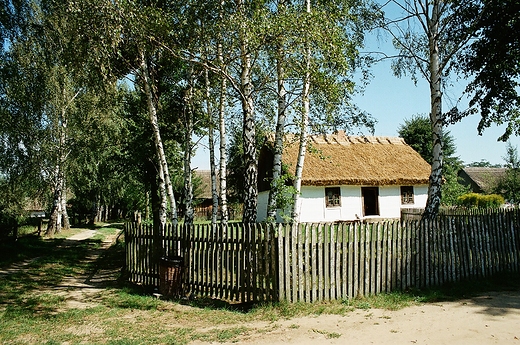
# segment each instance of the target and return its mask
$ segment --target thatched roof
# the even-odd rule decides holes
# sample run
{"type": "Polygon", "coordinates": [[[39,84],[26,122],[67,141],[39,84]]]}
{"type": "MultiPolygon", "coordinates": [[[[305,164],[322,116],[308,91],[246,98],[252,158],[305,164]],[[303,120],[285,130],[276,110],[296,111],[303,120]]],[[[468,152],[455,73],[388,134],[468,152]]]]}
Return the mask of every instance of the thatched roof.
{"type": "Polygon", "coordinates": [[[504,178],[507,168],[475,167],[465,167],[459,172],[459,176],[465,181],[465,184],[470,186],[473,192],[482,193],[482,192],[489,193],[493,192],[497,187],[500,180],[504,178]]]}
{"type": "MultiPolygon", "coordinates": [[[[331,135],[310,136],[308,150],[305,159],[302,180],[302,185],[312,185],[316,186],[331,185],[407,185],[428,184],[431,167],[426,161],[401,138],[393,137],[347,136],[342,132],[331,135]]],[[[290,172],[294,172],[298,154],[298,142],[286,145],[283,157],[284,163],[288,164],[290,172]]]]}
{"type": "Polygon", "coordinates": [[[200,178],[200,185],[195,189],[197,189],[196,198],[199,199],[212,199],[211,178],[211,171],[209,170],[197,170],[195,171],[194,172],[194,178],[200,178]]]}

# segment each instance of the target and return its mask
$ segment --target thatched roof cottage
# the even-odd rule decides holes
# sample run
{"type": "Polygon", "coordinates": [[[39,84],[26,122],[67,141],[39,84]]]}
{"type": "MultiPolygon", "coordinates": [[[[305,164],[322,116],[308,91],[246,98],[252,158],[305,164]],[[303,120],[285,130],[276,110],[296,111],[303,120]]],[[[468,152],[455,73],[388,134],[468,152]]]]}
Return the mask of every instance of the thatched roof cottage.
{"type": "Polygon", "coordinates": [[[465,167],[459,171],[458,176],[462,179],[462,183],[467,186],[471,188],[472,192],[479,193],[491,193],[496,192],[500,182],[505,178],[507,169],[505,168],[477,167],[465,167]]]}
{"type": "MultiPolygon", "coordinates": [[[[304,164],[300,202],[298,208],[299,222],[327,222],[360,220],[370,218],[400,218],[401,208],[425,208],[431,166],[401,138],[393,137],[348,136],[341,132],[331,135],[311,136],[304,164]]],[[[266,219],[268,194],[273,158],[272,150],[267,144],[261,151],[259,161],[259,178],[258,221],[266,219]]],[[[298,151],[298,143],[287,141],[282,160],[290,172],[294,172],[298,151]]]]}

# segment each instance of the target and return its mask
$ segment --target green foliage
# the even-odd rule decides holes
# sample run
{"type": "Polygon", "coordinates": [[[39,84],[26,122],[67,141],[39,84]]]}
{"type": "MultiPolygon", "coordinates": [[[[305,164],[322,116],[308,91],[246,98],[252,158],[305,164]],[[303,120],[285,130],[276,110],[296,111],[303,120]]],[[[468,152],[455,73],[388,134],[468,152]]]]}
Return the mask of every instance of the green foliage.
{"type": "Polygon", "coordinates": [[[475,193],[469,193],[461,196],[457,198],[458,203],[463,206],[467,207],[490,208],[495,208],[499,207],[504,204],[505,200],[501,195],[493,194],[486,195],[475,193]]]}
{"type": "Polygon", "coordinates": [[[520,157],[519,159],[517,148],[508,141],[506,148],[507,153],[504,159],[506,163],[505,166],[507,169],[504,177],[498,184],[497,188],[497,192],[503,195],[508,202],[516,204],[520,202],[520,157]]]}
{"type": "MultiPolygon", "coordinates": [[[[271,182],[270,192],[275,191],[276,199],[275,201],[276,209],[280,211],[282,219],[286,222],[289,222],[292,218],[291,212],[293,201],[293,195],[297,192],[292,183],[294,179],[294,175],[288,172],[288,166],[282,163],[282,174],[277,180],[273,179],[271,182]],[[288,214],[285,212],[289,212],[288,214]]],[[[267,219],[266,222],[275,222],[275,219],[267,219]]]]}
{"type": "Polygon", "coordinates": [[[466,165],[469,167],[488,167],[495,168],[499,168],[502,166],[499,164],[492,164],[488,161],[483,159],[484,160],[482,160],[478,162],[473,162],[469,164],[466,165]]]}
{"type": "Polygon", "coordinates": [[[400,124],[397,131],[399,136],[404,139],[406,143],[419,153],[424,160],[431,164],[432,159],[433,137],[430,121],[425,115],[415,115],[408,119],[404,119],[404,124],[400,124]]]}
{"type": "Polygon", "coordinates": [[[18,221],[16,215],[4,209],[0,209],[0,238],[7,236],[13,233],[18,226],[18,221]]]}
{"type": "Polygon", "coordinates": [[[458,31],[463,34],[470,30],[477,30],[476,37],[464,52],[459,60],[458,67],[471,81],[465,92],[470,96],[470,109],[462,114],[462,116],[476,113],[478,108],[481,118],[478,127],[479,134],[494,123],[500,125],[505,125],[505,131],[499,139],[505,141],[512,135],[520,134],[519,120],[520,116],[520,94],[519,90],[520,64],[520,41],[519,36],[511,33],[520,32],[520,4],[518,0],[501,0],[497,1],[481,0],[475,0],[469,1],[459,0],[454,3],[462,9],[459,15],[459,20],[464,23],[458,31]],[[475,18],[479,19],[472,27],[466,23],[473,23],[475,18]]]}
{"type": "MultiPolygon", "coordinates": [[[[458,172],[463,166],[462,162],[459,158],[455,156],[456,150],[454,138],[449,132],[442,132],[442,136],[444,161],[442,173],[444,181],[442,187],[442,203],[445,205],[455,205],[459,196],[469,192],[469,188],[459,183],[458,172]]],[[[430,121],[425,115],[415,115],[410,119],[406,119],[404,123],[399,126],[398,131],[399,136],[403,138],[407,144],[419,153],[430,165],[433,158],[432,152],[433,146],[433,134],[430,121]]]]}

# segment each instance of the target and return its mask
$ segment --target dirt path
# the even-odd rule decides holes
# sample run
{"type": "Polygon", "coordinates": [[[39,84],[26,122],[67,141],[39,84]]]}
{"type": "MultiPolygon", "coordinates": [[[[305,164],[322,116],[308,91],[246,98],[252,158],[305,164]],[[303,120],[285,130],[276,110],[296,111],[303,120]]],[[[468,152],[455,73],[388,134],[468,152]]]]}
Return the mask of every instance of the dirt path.
{"type": "MultiPolygon", "coordinates": [[[[64,277],[60,283],[52,288],[51,292],[55,294],[63,297],[66,303],[65,308],[74,308],[81,309],[93,307],[97,304],[96,299],[103,293],[107,286],[115,282],[120,272],[120,267],[107,269],[103,267],[98,267],[85,275],[64,277]]],[[[99,247],[91,251],[88,257],[84,259],[88,262],[94,262],[98,260],[109,247],[113,244],[116,239],[118,234],[106,237],[99,247]]],[[[85,230],[66,239],[64,245],[74,245],[72,241],[77,241],[86,240],[96,235],[96,230],[85,230]]],[[[41,290],[42,293],[50,292],[41,290]]]]}
{"type": "MultiPolygon", "coordinates": [[[[345,316],[330,315],[296,318],[271,324],[240,325],[257,331],[249,331],[236,341],[222,344],[268,344],[272,345],[283,344],[319,345],[332,344],[390,344],[394,345],[411,344],[428,344],[432,345],[451,344],[520,344],[520,291],[493,293],[471,299],[409,307],[398,311],[390,311],[378,309],[357,310],[345,316]]],[[[194,342],[198,345],[209,344],[204,342],[194,342]]]]}

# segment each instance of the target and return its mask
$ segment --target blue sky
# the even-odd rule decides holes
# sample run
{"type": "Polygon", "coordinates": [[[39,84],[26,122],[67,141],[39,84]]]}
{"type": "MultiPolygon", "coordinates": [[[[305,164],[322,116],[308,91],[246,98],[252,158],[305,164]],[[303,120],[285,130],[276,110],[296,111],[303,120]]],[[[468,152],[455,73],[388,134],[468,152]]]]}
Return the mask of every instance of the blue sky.
{"type": "MultiPolygon", "coordinates": [[[[404,121],[417,114],[428,115],[430,106],[428,84],[424,81],[419,81],[416,86],[409,77],[396,78],[392,73],[389,60],[378,64],[372,70],[373,78],[362,95],[357,95],[354,99],[357,105],[364,110],[372,114],[378,121],[375,128],[375,135],[382,136],[397,136],[397,130],[404,121]]],[[[494,164],[503,164],[506,153],[506,143],[496,141],[503,132],[503,127],[493,126],[485,130],[482,136],[478,136],[477,127],[480,115],[475,115],[465,118],[461,122],[445,127],[455,139],[456,153],[465,164],[486,160],[494,164]]],[[[454,86],[445,90],[443,102],[443,111],[450,109],[461,95],[465,85],[463,80],[459,81],[453,81],[454,86]]],[[[519,141],[518,137],[511,137],[510,141],[514,146],[518,146],[519,141]]]]}

